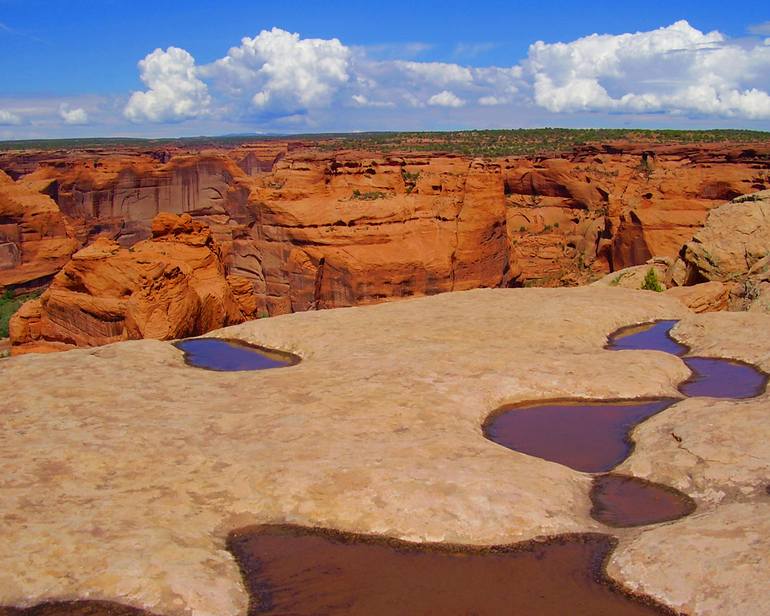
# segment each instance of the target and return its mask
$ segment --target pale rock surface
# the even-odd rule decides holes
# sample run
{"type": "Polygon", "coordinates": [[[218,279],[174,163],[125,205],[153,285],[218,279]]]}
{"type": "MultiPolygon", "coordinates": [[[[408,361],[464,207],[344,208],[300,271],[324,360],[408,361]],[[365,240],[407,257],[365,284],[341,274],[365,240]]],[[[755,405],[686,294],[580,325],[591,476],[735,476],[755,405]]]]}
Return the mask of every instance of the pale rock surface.
{"type": "MultiPolygon", "coordinates": [[[[727,321],[724,313],[693,315],[679,302],[662,294],[596,288],[478,290],[373,306],[302,313],[249,322],[208,334],[247,341],[299,354],[303,361],[294,367],[257,372],[217,373],[186,366],[181,352],[168,343],[145,339],[53,355],[18,357],[0,361],[0,475],[3,540],[0,544],[0,604],[31,605],[47,599],[103,598],[169,615],[226,616],[245,613],[247,600],[235,562],[224,546],[229,531],[250,524],[283,522],[386,535],[411,540],[476,544],[507,543],[566,532],[611,532],[622,540],[609,568],[613,577],[670,604],[692,606],[692,614],[746,614],[758,588],[767,588],[767,550],[751,538],[767,531],[756,513],[756,491],[709,499],[709,474],[688,483],[691,461],[643,465],[645,449],[667,451],[664,434],[642,435],[629,463],[655,479],[653,469],[698,498],[696,517],[645,529],[609,530],[589,517],[590,475],[500,447],[482,437],[481,424],[489,413],[507,402],[568,397],[623,398],[679,395],[675,386],[689,375],[681,359],[655,351],[605,351],[607,335],[621,326],[664,318],[684,318],[679,334],[700,352],[740,356],[767,366],[770,356],[770,316],[741,314],[746,321],[727,321]],[[753,557],[752,566],[715,572],[726,554],[736,562],[753,557]],[[711,521],[732,520],[741,533],[709,532],[711,521]]],[[[738,487],[754,486],[753,470],[762,462],[741,462],[736,447],[768,460],[766,422],[736,433],[736,441],[709,441],[710,428],[696,416],[714,406],[708,399],[688,400],[676,428],[708,459],[724,458],[739,474],[738,487]]],[[[731,413],[722,430],[742,425],[742,414],[731,413]]],[[[713,480],[720,491],[727,485],[726,467],[713,480]]],[[[674,407],[653,419],[664,419],[678,408],[674,407]]]]}
{"type": "Polygon", "coordinates": [[[753,267],[770,253],[770,189],[736,198],[731,202],[714,209],[709,214],[704,227],[695,234],[692,240],[685,245],[682,251],[682,258],[687,267],[689,279],[727,281],[749,274],[753,267]]]}
{"type": "Polygon", "coordinates": [[[731,292],[731,286],[718,281],[710,281],[686,287],[673,287],[665,291],[666,294],[679,300],[687,306],[692,311],[698,313],[725,310],[728,308],[731,292]]]}
{"type": "MultiPolygon", "coordinates": [[[[739,400],[699,398],[687,399],[637,426],[631,434],[637,445],[633,453],[617,470],[677,488],[696,500],[698,508],[694,514],[679,521],[650,528],[629,541],[624,540],[610,561],[608,572],[629,587],[663,599],[671,606],[691,614],[768,614],[767,589],[770,582],[770,496],[767,491],[770,475],[770,453],[767,414],[770,395],[766,392],[755,398],[739,400]]],[[[767,334],[770,319],[767,315],[746,313],[709,313],[686,318],[672,331],[673,336],[691,347],[690,355],[729,358],[750,362],[766,372],[770,372],[770,341],[767,334]]]]}
{"type": "Polygon", "coordinates": [[[661,286],[665,286],[663,281],[671,261],[663,259],[652,259],[647,264],[629,267],[609,274],[590,284],[590,286],[606,286],[623,288],[641,290],[646,276],[652,268],[655,272],[658,280],[661,286]]]}

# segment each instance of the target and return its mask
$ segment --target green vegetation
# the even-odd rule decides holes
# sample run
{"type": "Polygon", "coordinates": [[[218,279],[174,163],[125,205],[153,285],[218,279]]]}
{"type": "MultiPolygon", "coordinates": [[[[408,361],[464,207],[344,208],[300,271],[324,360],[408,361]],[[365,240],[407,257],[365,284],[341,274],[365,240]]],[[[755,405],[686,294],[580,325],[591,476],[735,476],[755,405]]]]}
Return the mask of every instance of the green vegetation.
{"type": "Polygon", "coordinates": [[[643,158],[637,166],[636,171],[645,178],[645,181],[649,181],[653,174],[654,170],[650,164],[647,158],[643,158]]]}
{"type": "Polygon", "coordinates": [[[660,130],[539,128],[506,130],[473,130],[449,132],[384,132],[284,135],[231,135],[215,137],[196,137],[172,139],[101,138],[9,141],[0,141],[0,151],[29,149],[46,150],[126,147],[147,148],[158,148],[166,146],[185,148],[234,147],[259,141],[301,141],[304,145],[331,151],[345,148],[383,152],[404,151],[428,151],[492,157],[555,153],[569,150],[576,146],[597,142],[624,141],[643,143],[717,143],[721,142],[770,143],[770,132],[743,130],[660,130]]]}
{"type": "Polygon", "coordinates": [[[729,141],[751,143],[770,142],[770,132],[742,130],[712,130],[706,131],[672,130],[586,129],[540,128],[542,129],[480,130],[449,132],[402,132],[366,133],[319,136],[306,135],[304,139],[326,139],[317,146],[324,150],[334,150],[344,148],[380,151],[424,151],[453,153],[474,156],[511,156],[563,152],[583,144],[621,140],[642,143],[715,143],[729,141]]]}
{"type": "Polygon", "coordinates": [[[358,200],[364,200],[369,201],[386,198],[386,193],[379,191],[361,192],[359,189],[355,189],[352,194],[351,199],[358,200]]]}
{"type": "Polygon", "coordinates": [[[416,184],[420,176],[420,172],[408,172],[404,169],[402,169],[401,173],[405,186],[407,194],[411,194],[416,187],[416,184]]]}
{"type": "Polygon", "coordinates": [[[651,267],[646,274],[643,282],[641,288],[643,290],[647,290],[651,291],[660,292],[665,291],[658,279],[655,269],[651,267]]]}
{"type": "Polygon", "coordinates": [[[14,297],[10,291],[6,291],[0,298],[0,338],[5,338],[9,336],[8,329],[10,319],[20,307],[24,303],[39,296],[40,292],[14,297]]]}

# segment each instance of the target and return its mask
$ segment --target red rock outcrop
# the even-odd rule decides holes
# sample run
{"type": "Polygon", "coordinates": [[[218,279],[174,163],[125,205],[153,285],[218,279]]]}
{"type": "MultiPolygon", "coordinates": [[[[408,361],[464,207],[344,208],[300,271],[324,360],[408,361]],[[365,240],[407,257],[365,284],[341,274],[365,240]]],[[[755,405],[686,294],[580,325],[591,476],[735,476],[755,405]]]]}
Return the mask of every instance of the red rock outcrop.
{"type": "Polygon", "coordinates": [[[554,284],[576,277],[587,266],[596,272],[617,270],[644,263],[652,257],[676,257],[680,248],[704,223],[709,210],[736,196],[770,187],[770,146],[717,144],[651,145],[627,143],[582,146],[558,159],[511,161],[506,167],[506,189],[510,206],[508,222],[509,235],[516,244],[516,257],[524,272],[523,278],[554,284]]]}
{"type": "Polygon", "coordinates": [[[209,229],[187,215],[160,214],[153,222],[152,239],[139,242],[130,249],[123,248],[113,240],[101,237],[75,254],[40,298],[26,303],[11,320],[10,333],[13,354],[65,349],[80,346],[94,346],[122,340],[144,338],[173,339],[197,334],[254,317],[247,304],[238,300],[227,278],[219,249],[209,229]]]}
{"type": "MultiPolygon", "coordinates": [[[[210,229],[230,296],[245,316],[370,303],[395,298],[487,286],[581,284],[618,269],[647,262],[651,257],[672,258],[703,224],[709,210],[729,196],[751,192],[767,186],[770,146],[696,145],[663,146],[628,143],[589,145],[549,157],[540,156],[476,159],[455,155],[406,152],[327,151],[298,142],[264,141],[232,148],[184,150],[176,146],[158,150],[127,149],[0,155],[0,166],[20,180],[4,177],[0,191],[31,191],[53,224],[49,233],[27,234],[28,270],[17,264],[20,244],[7,241],[10,231],[0,243],[13,287],[33,278],[39,268],[53,274],[79,246],[119,251],[108,260],[126,259],[126,271],[137,269],[118,248],[134,247],[134,260],[147,248],[137,249],[153,235],[152,222],[160,211],[186,215],[210,229]],[[34,246],[51,246],[52,258],[34,246]]],[[[130,287],[143,307],[172,293],[184,298],[182,256],[175,257],[181,269],[164,271],[162,284],[130,287]]],[[[173,335],[136,306],[118,333],[94,329],[93,341],[152,331],[158,337],[173,335]]],[[[42,221],[34,208],[16,208],[14,216],[42,221]]],[[[55,284],[47,300],[56,312],[59,300],[55,284]]],[[[13,228],[39,228],[26,221],[13,228]]],[[[69,344],[86,344],[75,335],[69,344]]]]}
{"type": "Polygon", "coordinates": [[[49,281],[51,276],[58,272],[79,245],[68,233],[66,222],[57,205],[49,195],[51,182],[23,179],[16,182],[0,170],[0,287],[34,288],[49,281]]]}

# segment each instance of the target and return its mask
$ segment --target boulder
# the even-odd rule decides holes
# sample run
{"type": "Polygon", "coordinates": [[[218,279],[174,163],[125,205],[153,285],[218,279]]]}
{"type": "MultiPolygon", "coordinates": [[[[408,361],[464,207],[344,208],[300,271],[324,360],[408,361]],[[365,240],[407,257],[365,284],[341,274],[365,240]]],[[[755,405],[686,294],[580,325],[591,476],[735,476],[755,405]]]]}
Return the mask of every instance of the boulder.
{"type": "Polygon", "coordinates": [[[770,190],[764,191],[740,197],[711,211],[705,224],[683,248],[681,252],[681,257],[687,269],[687,282],[716,281],[728,281],[735,280],[752,272],[761,273],[753,267],[764,271],[765,260],[770,253],[770,190]]]}
{"type": "Polygon", "coordinates": [[[718,281],[712,281],[685,287],[675,287],[667,289],[665,293],[670,296],[677,298],[691,310],[697,313],[718,311],[727,309],[729,304],[731,293],[731,286],[718,281]]]}

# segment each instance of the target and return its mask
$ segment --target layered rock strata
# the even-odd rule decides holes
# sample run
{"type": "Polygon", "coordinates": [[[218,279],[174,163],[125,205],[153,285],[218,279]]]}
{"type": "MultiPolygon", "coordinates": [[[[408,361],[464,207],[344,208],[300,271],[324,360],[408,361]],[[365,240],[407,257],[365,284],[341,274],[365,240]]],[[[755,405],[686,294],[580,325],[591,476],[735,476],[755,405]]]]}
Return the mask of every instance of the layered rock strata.
{"type": "Polygon", "coordinates": [[[769,186],[770,148],[764,146],[716,145],[649,146],[625,143],[585,146],[556,156],[475,159],[447,154],[329,152],[298,142],[268,141],[231,149],[67,152],[0,156],[0,166],[19,180],[4,176],[0,188],[0,211],[7,211],[0,229],[0,277],[10,289],[49,280],[76,250],[106,238],[127,249],[151,237],[152,220],[159,212],[186,214],[209,227],[219,247],[225,275],[249,314],[266,315],[351,305],[479,287],[576,285],[587,282],[608,272],[656,258],[674,259],[683,244],[703,225],[709,210],[730,197],[769,186]],[[33,195],[36,206],[19,206],[18,192],[33,195]]]}

